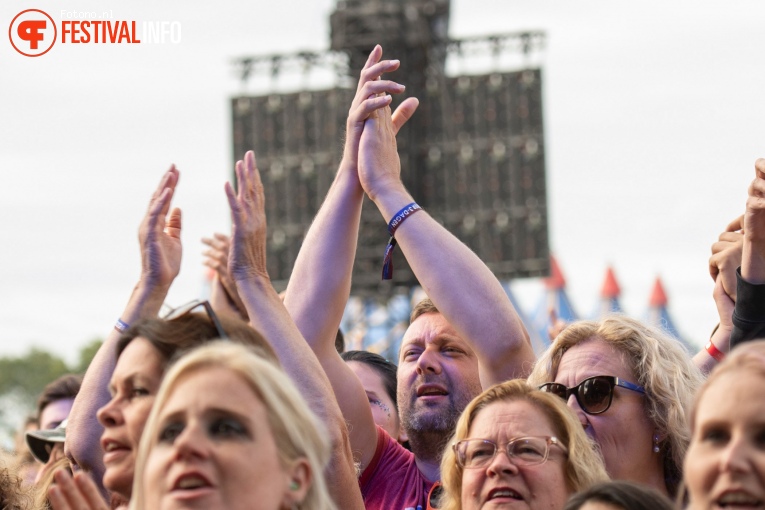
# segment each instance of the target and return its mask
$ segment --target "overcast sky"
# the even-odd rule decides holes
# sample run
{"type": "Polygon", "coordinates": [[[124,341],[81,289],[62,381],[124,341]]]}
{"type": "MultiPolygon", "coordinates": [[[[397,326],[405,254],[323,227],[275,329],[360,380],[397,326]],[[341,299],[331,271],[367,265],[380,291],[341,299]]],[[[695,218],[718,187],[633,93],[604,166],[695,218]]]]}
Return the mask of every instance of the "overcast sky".
{"type": "MultiPolygon", "coordinates": [[[[167,301],[178,305],[200,295],[204,286],[200,238],[229,226],[223,184],[232,167],[229,98],[242,90],[229,63],[236,56],[327,48],[332,0],[223,2],[134,0],[130,2],[74,0],[68,2],[4,0],[0,5],[0,66],[0,234],[4,242],[0,263],[0,355],[22,352],[35,343],[72,358],[82,344],[108,331],[121,311],[140,272],[136,232],[150,194],[171,162],[182,171],[175,202],[184,212],[182,272],[167,301]],[[115,20],[180,22],[181,40],[178,44],[104,45],[56,44],[48,54],[32,59],[16,53],[6,37],[13,16],[30,7],[44,10],[60,23],[62,6],[65,11],[112,11],[115,20]]],[[[764,36],[765,3],[752,1],[641,1],[453,0],[450,33],[454,37],[537,29],[548,33],[543,65],[551,246],[568,277],[570,295],[582,316],[593,313],[606,266],[612,264],[623,288],[623,304],[631,315],[643,316],[654,277],[662,275],[678,329],[693,341],[702,343],[716,322],[707,267],[710,246],[727,223],[742,212],[756,157],[765,155],[764,36]]],[[[524,303],[535,304],[542,289],[527,282],[516,287],[524,303]]]]}

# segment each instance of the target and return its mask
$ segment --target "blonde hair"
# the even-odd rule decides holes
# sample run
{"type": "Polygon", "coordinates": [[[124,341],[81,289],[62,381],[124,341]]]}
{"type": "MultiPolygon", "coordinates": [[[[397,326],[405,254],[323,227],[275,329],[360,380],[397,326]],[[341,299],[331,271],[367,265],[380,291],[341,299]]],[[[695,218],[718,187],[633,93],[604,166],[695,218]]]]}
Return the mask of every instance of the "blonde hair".
{"type": "Polygon", "coordinates": [[[72,476],[69,461],[63,454],[59,459],[55,460],[50,466],[47,465],[43,468],[47,470],[36,486],[36,493],[35,497],[34,508],[38,510],[47,510],[53,508],[48,498],[48,490],[55,484],[54,477],[55,473],[60,469],[64,469],[72,476]]]}
{"type": "Polygon", "coordinates": [[[601,340],[623,354],[637,377],[636,383],[645,388],[645,404],[647,416],[655,426],[660,437],[665,437],[662,446],[663,463],[666,487],[670,495],[675,495],[682,478],[683,461],[690,439],[690,433],[686,416],[694,395],[703,382],[703,376],[679,342],[659,330],[622,315],[612,315],[597,321],[582,321],[574,322],[561,332],[550,347],[538,360],[528,380],[535,387],[555,379],[561,360],[566,351],[576,345],[592,339],[601,340]]]}
{"type": "Polygon", "coordinates": [[[421,300],[415,305],[410,314],[410,324],[414,322],[419,316],[429,313],[440,313],[440,312],[430,298],[425,297],[421,300]]]}
{"type": "Polygon", "coordinates": [[[10,454],[0,449],[0,509],[7,510],[25,510],[32,509],[33,500],[35,495],[35,491],[34,487],[25,485],[24,481],[18,472],[15,458],[10,454]]]}
{"type": "Polygon", "coordinates": [[[522,380],[510,380],[487,389],[470,402],[459,419],[453,436],[442,457],[441,468],[443,492],[439,508],[443,510],[460,510],[461,504],[463,468],[459,466],[452,445],[458,441],[467,438],[471,426],[480,411],[495,402],[514,401],[527,402],[539,409],[547,418],[558,439],[568,451],[565,463],[564,470],[567,488],[571,494],[587,489],[595,483],[608,480],[602,460],[574,414],[559,397],[533,388],[522,380]]]}
{"type": "Polygon", "coordinates": [[[140,475],[134,477],[133,495],[130,506],[131,510],[141,510],[151,508],[153,503],[145,501],[143,476],[151,450],[157,442],[160,414],[181,378],[194,372],[212,368],[223,368],[231,371],[248,384],[267,409],[267,419],[275,440],[280,459],[285,466],[299,458],[305,458],[309,463],[312,477],[310,487],[303,501],[295,507],[316,510],[337,510],[329,494],[323,474],[330,457],[330,445],[325,427],[310,409],[290,378],[279,368],[269,361],[265,360],[247,347],[225,341],[216,341],[195,349],[179,359],[168,371],[159,390],[140,443],[135,472],[140,475]]]}

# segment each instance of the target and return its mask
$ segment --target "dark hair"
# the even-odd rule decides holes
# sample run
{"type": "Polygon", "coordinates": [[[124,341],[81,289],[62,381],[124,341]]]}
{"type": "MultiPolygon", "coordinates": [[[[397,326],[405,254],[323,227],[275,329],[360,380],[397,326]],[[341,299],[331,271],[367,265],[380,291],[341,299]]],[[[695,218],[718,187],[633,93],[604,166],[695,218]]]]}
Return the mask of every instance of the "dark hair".
{"type": "MultiPolygon", "coordinates": [[[[205,313],[190,313],[171,320],[155,318],[141,320],[130,327],[119,338],[116,348],[116,358],[118,359],[127,346],[136,338],[140,337],[146,339],[161,355],[165,361],[165,366],[176,357],[185,352],[219,337],[218,331],[215,325],[205,313]]],[[[257,354],[279,366],[278,358],[269,343],[255,330],[243,321],[233,317],[225,316],[218,316],[219,320],[230,341],[246,345],[254,349],[257,354]]]]}
{"type": "Polygon", "coordinates": [[[650,487],[624,481],[612,481],[594,485],[589,489],[576,494],[569,499],[564,507],[564,510],[579,510],[586,502],[593,501],[613,505],[626,510],[674,510],[673,504],[667,497],[650,487]]]}
{"type": "Polygon", "coordinates": [[[44,409],[54,401],[68,399],[74,399],[77,395],[80,389],[82,381],[82,376],[73,374],[65,374],[46,385],[38,399],[37,404],[37,419],[39,422],[39,417],[44,409]]]}
{"type": "Polygon", "coordinates": [[[381,377],[385,391],[398,411],[398,407],[396,394],[397,390],[397,365],[389,361],[380,355],[366,351],[351,350],[342,353],[341,358],[346,362],[353,361],[365,364],[377,372],[381,377]]]}
{"type": "Polygon", "coordinates": [[[335,348],[337,352],[342,354],[345,350],[345,341],[344,336],[341,330],[342,329],[338,329],[335,340],[335,348]]]}

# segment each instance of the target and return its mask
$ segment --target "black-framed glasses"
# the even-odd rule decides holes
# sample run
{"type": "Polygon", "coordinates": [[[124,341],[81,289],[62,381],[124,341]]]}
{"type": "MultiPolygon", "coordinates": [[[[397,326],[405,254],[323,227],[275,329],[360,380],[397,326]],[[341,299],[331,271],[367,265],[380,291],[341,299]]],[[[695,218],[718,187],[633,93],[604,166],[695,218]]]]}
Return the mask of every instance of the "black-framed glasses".
{"type": "MultiPolygon", "coordinates": [[[[528,466],[542,464],[548,460],[551,445],[559,446],[566,454],[567,450],[556,437],[542,436],[527,436],[514,438],[504,445],[506,453],[511,462],[517,465],[528,466]]],[[[458,465],[467,469],[482,468],[490,464],[498,452],[500,447],[492,440],[475,438],[458,441],[452,445],[458,465]]]]}
{"type": "Polygon", "coordinates": [[[166,320],[172,320],[177,319],[190,313],[199,307],[204,307],[205,311],[217,330],[218,337],[222,339],[229,339],[210,303],[206,300],[198,300],[198,299],[171,310],[162,318],[166,320]]]}
{"type": "Polygon", "coordinates": [[[551,382],[540,385],[540,390],[557,395],[567,402],[573,393],[579,405],[585,413],[595,415],[603,413],[610,408],[613,397],[614,387],[619,386],[638,393],[645,394],[645,388],[613,376],[595,376],[584,380],[576,386],[569,388],[562,384],[551,382]]]}

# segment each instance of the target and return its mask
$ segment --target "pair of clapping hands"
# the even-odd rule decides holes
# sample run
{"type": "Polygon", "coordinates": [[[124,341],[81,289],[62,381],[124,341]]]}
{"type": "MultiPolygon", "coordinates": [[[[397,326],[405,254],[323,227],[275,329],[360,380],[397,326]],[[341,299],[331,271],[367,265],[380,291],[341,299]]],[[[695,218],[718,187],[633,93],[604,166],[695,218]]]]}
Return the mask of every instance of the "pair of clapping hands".
{"type": "Polygon", "coordinates": [[[765,284],[765,159],[760,158],[755,162],[755,178],[749,186],[745,213],[731,222],[712,246],[712,255],[709,261],[709,272],[715,282],[714,297],[720,317],[719,329],[732,330],[732,315],[736,300],[737,286],[736,270],[740,267],[742,277],[747,281],[754,284],[765,284]]]}

